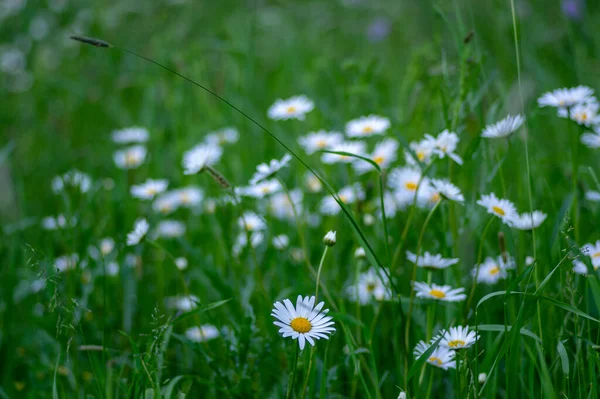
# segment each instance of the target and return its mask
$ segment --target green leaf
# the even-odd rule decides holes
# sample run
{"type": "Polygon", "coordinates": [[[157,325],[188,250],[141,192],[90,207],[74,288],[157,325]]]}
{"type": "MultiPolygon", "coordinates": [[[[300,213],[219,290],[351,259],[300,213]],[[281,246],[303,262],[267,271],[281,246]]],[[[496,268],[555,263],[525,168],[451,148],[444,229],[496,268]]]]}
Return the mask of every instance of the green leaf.
{"type": "Polygon", "coordinates": [[[345,156],[357,158],[367,162],[373,166],[379,173],[381,173],[381,169],[379,165],[375,162],[372,159],[355,154],[346,152],[339,151],[322,150],[317,152],[328,153],[345,156]]]}
{"type": "Polygon", "coordinates": [[[57,374],[59,366],[60,360],[60,354],[59,354],[55,367],[53,379],[52,391],[52,395],[53,399],[59,399],[57,385],[57,374]]]}
{"type": "Polygon", "coordinates": [[[599,320],[577,309],[572,306],[560,301],[556,300],[556,299],[545,296],[540,296],[539,298],[549,302],[554,305],[563,309],[567,311],[595,322],[597,323],[600,322],[599,320]]]}
{"type": "Polygon", "coordinates": [[[171,399],[171,396],[175,387],[179,382],[185,378],[186,378],[186,376],[180,375],[171,379],[167,385],[163,388],[162,393],[163,397],[166,399],[171,399]]]}
{"type": "MultiPolygon", "coordinates": [[[[511,325],[503,326],[505,325],[493,324],[484,324],[486,325],[470,326],[469,325],[469,329],[476,329],[480,331],[491,331],[500,332],[511,331],[512,327],[511,325]],[[506,330],[505,329],[506,326],[506,330]]],[[[537,342],[542,343],[542,340],[535,334],[529,330],[521,327],[520,332],[521,334],[532,338],[537,342]]]]}
{"type": "Polygon", "coordinates": [[[417,372],[439,345],[440,342],[444,336],[440,336],[435,342],[431,344],[429,348],[415,361],[409,370],[407,378],[409,382],[413,375],[417,372]]]}
{"type": "Polygon", "coordinates": [[[569,366],[569,360],[567,352],[565,347],[562,341],[559,340],[557,343],[557,351],[559,356],[561,360],[561,365],[563,373],[568,376],[569,374],[570,367],[569,366]]]}
{"type": "Polygon", "coordinates": [[[203,306],[200,306],[190,311],[184,313],[174,319],[174,320],[169,323],[172,324],[185,319],[195,315],[201,314],[207,311],[212,310],[221,306],[232,300],[234,298],[229,298],[229,299],[213,302],[203,306]]]}

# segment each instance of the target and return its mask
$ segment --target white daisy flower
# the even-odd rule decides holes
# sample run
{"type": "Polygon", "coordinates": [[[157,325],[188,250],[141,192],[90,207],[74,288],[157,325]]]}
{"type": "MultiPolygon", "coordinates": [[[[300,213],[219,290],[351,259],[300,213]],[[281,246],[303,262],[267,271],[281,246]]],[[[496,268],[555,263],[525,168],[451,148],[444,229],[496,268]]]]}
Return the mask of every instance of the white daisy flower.
{"type": "Polygon", "coordinates": [[[155,233],[156,237],[170,238],[174,238],[179,237],[184,235],[186,231],[186,226],[183,222],[175,220],[162,220],[157,225],[155,233]]]}
{"type": "Polygon", "coordinates": [[[592,149],[600,148],[600,127],[596,127],[595,132],[587,132],[583,134],[580,138],[581,143],[592,149]]]}
{"type": "Polygon", "coordinates": [[[373,302],[374,301],[382,301],[392,299],[392,292],[387,283],[387,278],[381,270],[371,267],[368,271],[360,274],[356,283],[348,286],[346,292],[350,300],[360,303],[362,306],[373,302]]]}
{"type": "Polygon", "coordinates": [[[174,262],[177,268],[178,269],[182,271],[188,268],[188,260],[184,257],[179,257],[175,259],[174,262]]]}
{"type": "Polygon", "coordinates": [[[477,276],[477,282],[489,285],[496,284],[502,279],[506,279],[508,275],[506,270],[515,268],[515,263],[513,257],[507,257],[506,263],[501,256],[496,257],[498,258],[487,257],[479,267],[479,272],[477,272],[477,265],[471,270],[471,274],[473,277],[477,276]]]}
{"type": "Polygon", "coordinates": [[[168,304],[173,307],[183,312],[187,312],[192,310],[196,308],[200,302],[199,298],[194,295],[189,295],[185,296],[182,296],[167,298],[168,304]]]}
{"type": "Polygon", "coordinates": [[[88,249],[88,253],[93,259],[98,260],[109,255],[113,251],[115,247],[115,242],[111,237],[107,237],[100,240],[98,247],[94,246],[90,246],[88,249]]]}
{"type": "Polygon", "coordinates": [[[388,118],[376,115],[368,115],[370,116],[365,116],[349,121],[346,125],[346,135],[351,138],[366,137],[383,134],[390,126],[390,122],[388,118]]]}
{"type": "Polygon", "coordinates": [[[500,121],[485,127],[482,133],[482,137],[487,138],[502,138],[507,137],[511,135],[517,130],[521,127],[525,120],[523,116],[519,115],[513,116],[509,115],[500,121]]]}
{"type": "Polygon", "coordinates": [[[518,215],[515,207],[513,203],[506,199],[499,199],[493,192],[489,194],[482,195],[481,199],[477,201],[477,204],[482,206],[487,209],[488,213],[493,214],[500,218],[503,222],[507,223],[518,215]]]}
{"type": "MultiPolygon", "coordinates": [[[[378,165],[382,169],[387,169],[397,158],[397,153],[399,145],[396,140],[389,138],[377,143],[372,153],[365,157],[370,159],[378,165]]],[[[360,174],[375,170],[373,166],[364,160],[356,159],[353,165],[355,170],[360,174]]]]}
{"type": "Polygon", "coordinates": [[[266,224],[264,220],[259,216],[255,213],[250,211],[246,211],[238,220],[238,226],[247,231],[251,232],[264,230],[266,228],[266,224]]]}
{"type": "Polygon", "coordinates": [[[284,192],[279,192],[273,195],[268,198],[267,207],[269,213],[276,218],[280,220],[288,220],[293,221],[295,216],[294,209],[295,208],[296,213],[301,214],[303,207],[302,203],[303,199],[303,192],[299,189],[294,189],[289,192],[289,196],[284,192]],[[293,207],[290,201],[290,197],[293,202],[293,207]]]}
{"type": "MultiPolygon", "coordinates": [[[[232,250],[233,256],[237,257],[241,254],[242,250],[248,245],[248,238],[246,232],[241,232],[236,238],[232,250]]],[[[264,240],[264,234],[260,231],[255,231],[250,234],[250,244],[252,248],[258,247],[264,240]]]]}
{"type": "Polygon", "coordinates": [[[454,289],[448,285],[438,285],[434,283],[430,285],[422,282],[413,282],[414,289],[417,291],[416,296],[420,298],[425,298],[448,302],[456,302],[463,301],[467,296],[464,292],[464,287],[454,289]]]}
{"type": "Polygon", "coordinates": [[[112,277],[114,277],[118,275],[120,270],[118,262],[112,261],[107,264],[106,265],[106,275],[112,277]]]}
{"type": "Polygon", "coordinates": [[[459,188],[454,185],[449,181],[445,179],[431,179],[430,182],[432,190],[440,196],[449,200],[461,203],[465,202],[464,201],[464,197],[459,188]]]}
{"type": "Polygon", "coordinates": [[[184,153],[182,165],[184,169],[184,174],[187,175],[195,174],[202,171],[205,167],[210,166],[219,161],[223,153],[222,149],[219,145],[201,143],[184,153]]]}
{"type": "MultiPolygon", "coordinates": [[[[360,184],[356,183],[356,184],[342,188],[337,195],[339,200],[343,203],[347,205],[355,203],[358,200],[364,200],[365,196],[365,193],[360,184]]],[[[322,199],[320,206],[320,212],[326,215],[337,215],[341,210],[340,206],[332,196],[328,195],[328,196],[322,199]]]]}
{"type": "Polygon", "coordinates": [[[443,258],[441,254],[437,254],[433,255],[428,252],[426,252],[418,257],[418,264],[417,261],[417,255],[409,251],[406,251],[406,255],[408,260],[413,263],[416,263],[418,267],[420,267],[437,270],[446,268],[459,262],[459,258],[443,258]]]}
{"type": "Polygon", "coordinates": [[[404,154],[407,164],[411,166],[418,166],[418,161],[422,163],[427,164],[431,163],[432,158],[434,153],[435,145],[433,141],[426,139],[422,140],[417,142],[410,142],[409,146],[416,156],[417,159],[416,161],[411,153],[405,150],[404,154]]]}
{"type": "Polygon", "coordinates": [[[117,167],[121,169],[134,169],[140,166],[143,162],[147,154],[147,150],[145,146],[140,145],[136,145],[124,149],[116,151],[113,155],[113,159],[117,167]]]}
{"type": "Polygon", "coordinates": [[[578,260],[574,260],[573,262],[573,266],[572,271],[577,274],[584,275],[585,275],[588,273],[587,266],[582,262],[578,260]]]}
{"type": "MultiPolygon", "coordinates": [[[[337,144],[328,149],[330,151],[347,153],[361,156],[365,156],[366,147],[365,143],[357,141],[350,141],[337,144]]],[[[328,153],[324,153],[321,158],[322,162],[327,164],[342,163],[354,163],[358,158],[347,155],[343,155],[328,153]]]]}
{"type": "Polygon", "coordinates": [[[227,127],[222,129],[208,133],[205,137],[204,142],[210,145],[216,146],[220,146],[226,144],[232,144],[237,142],[239,138],[239,133],[235,128],[231,127],[227,127]]]}
{"type": "Polygon", "coordinates": [[[148,231],[149,225],[146,219],[137,219],[134,225],[134,230],[127,234],[127,245],[130,246],[139,244],[144,237],[148,231]]]}
{"type": "Polygon", "coordinates": [[[322,184],[320,180],[313,173],[309,172],[308,171],[305,175],[304,182],[305,186],[308,190],[309,192],[313,193],[317,193],[322,191],[322,184]]]}
{"type": "Polygon", "coordinates": [[[340,144],[345,140],[342,134],[338,132],[328,132],[324,130],[320,130],[318,131],[309,133],[305,136],[299,138],[298,141],[299,144],[305,151],[309,155],[321,150],[330,149],[335,146],[340,144]]]}
{"type": "Polygon", "coordinates": [[[585,199],[589,201],[596,202],[600,202],[600,192],[591,190],[590,190],[585,193],[585,199]]]}
{"type": "Polygon", "coordinates": [[[79,261],[79,255],[73,252],[72,254],[60,256],[54,259],[54,268],[59,270],[57,271],[61,273],[70,270],[76,269],[79,261]]]}
{"type": "MultiPolygon", "coordinates": [[[[449,349],[445,347],[439,346],[428,356],[427,363],[445,370],[456,367],[455,351],[449,349]]],[[[419,341],[419,342],[414,349],[413,354],[417,359],[430,348],[431,344],[427,344],[423,341],[419,341]]]]}
{"type": "Polygon", "coordinates": [[[599,240],[594,244],[589,244],[591,243],[586,244],[581,248],[581,252],[585,255],[591,258],[592,266],[593,264],[594,269],[598,269],[600,266],[600,240],[599,240]]]}
{"type": "Polygon", "coordinates": [[[164,215],[169,214],[175,211],[180,205],[179,193],[170,192],[166,192],[155,199],[152,205],[154,211],[158,212],[164,215]]]}
{"type": "Polygon", "coordinates": [[[312,100],[303,95],[288,98],[287,100],[279,99],[268,109],[268,118],[276,120],[284,120],[293,119],[304,120],[307,113],[308,113],[314,109],[314,104],[312,100]]]}
{"type": "Polygon", "coordinates": [[[291,155],[286,153],[281,160],[272,159],[268,164],[264,163],[257,165],[257,170],[250,180],[249,182],[251,186],[261,181],[270,177],[277,173],[278,171],[287,166],[290,161],[293,157],[291,155]]]}
{"type": "Polygon", "coordinates": [[[302,298],[299,294],[295,308],[289,299],[285,299],[283,303],[275,302],[271,315],[278,320],[273,323],[280,328],[279,332],[284,337],[291,337],[298,340],[300,350],[303,350],[307,340],[313,347],[315,344],[314,339],[329,339],[329,335],[335,331],[334,323],[332,317],[326,316],[330,309],[321,310],[324,305],[324,301],[314,306],[316,300],[314,296],[302,298]]]}
{"type": "Polygon", "coordinates": [[[449,132],[448,130],[445,130],[436,137],[429,135],[425,135],[426,139],[432,143],[433,153],[439,156],[439,158],[444,158],[446,155],[458,164],[460,165],[464,164],[462,158],[455,153],[459,140],[457,134],[453,132],[449,132]]]}
{"type": "Polygon", "coordinates": [[[555,90],[551,92],[544,93],[538,100],[538,106],[543,107],[548,106],[560,108],[566,108],[580,103],[587,102],[593,95],[593,91],[591,88],[584,86],[578,86],[573,88],[563,88],[555,90]]]}
{"type": "Polygon", "coordinates": [[[58,193],[63,191],[67,187],[76,189],[82,193],[88,192],[92,185],[92,180],[88,175],[77,170],[73,170],[68,172],[61,176],[57,176],[52,179],[52,189],[54,193],[58,193]]]}
{"type": "Polygon", "coordinates": [[[236,190],[238,194],[242,196],[246,196],[256,198],[262,198],[275,193],[279,192],[282,188],[281,184],[278,180],[274,179],[266,180],[246,187],[242,187],[236,190]]]}
{"type": "Polygon", "coordinates": [[[272,242],[273,246],[278,250],[281,251],[285,249],[289,246],[289,238],[288,236],[284,234],[280,234],[273,237],[272,242]]]}
{"type": "Polygon", "coordinates": [[[589,103],[583,103],[575,105],[570,111],[570,118],[578,123],[582,125],[588,126],[600,124],[600,116],[598,113],[600,106],[597,102],[591,102],[589,103]]]}
{"type": "Polygon", "coordinates": [[[214,326],[209,324],[205,324],[200,326],[201,327],[196,326],[189,328],[185,331],[186,339],[187,337],[190,341],[199,343],[214,339],[219,337],[220,333],[218,329],[214,326]]]}
{"type": "Polygon", "coordinates": [[[537,210],[530,213],[524,213],[517,216],[507,221],[511,227],[521,230],[531,230],[540,226],[544,221],[547,217],[547,214],[537,210]]]}
{"type": "Polygon", "coordinates": [[[149,133],[147,129],[142,127],[131,127],[117,130],[112,132],[112,141],[118,144],[139,143],[144,143],[148,141],[149,137],[149,133]]]}
{"type": "Polygon", "coordinates": [[[468,325],[464,327],[460,326],[458,327],[450,327],[448,331],[442,331],[432,340],[437,341],[441,336],[440,346],[445,347],[452,350],[458,350],[468,348],[472,346],[479,338],[479,335],[474,331],[469,331],[468,325]]]}
{"type": "MultiPolygon", "coordinates": [[[[400,209],[400,207],[394,194],[386,190],[383,196],[383,205],[385,213],[386,218],[394,218],[400,209]]],[[[366,225],[371,225],[375,223],[374,217],[368,214],[364,214],[364,220],[366,225]]],[[[377,211],[376,213],[378,217],[382,217],[381,203],[380,199],[374,200],[377,211]]]]}
{"type": "Polygon", "coordinates": [[[525,260],[525,264],[526,266],[530,266],[535,260],[532,256],[526,256],[525,260]]]}
{"type": "Polygon", "coordinates": [[[47,230],[56,230],[75,226],[77,222],[75,217],[66,218],[63,214],[59,214],[55,217],[51,216],[44,217],[41,222],[43,228],[47,230]]]}
{"type": "Polygon", "coordinates": [[[400,168],[396,168],[390,172],[388,180],[388,185],[394,190],[394,194],[399,207],[402,209],[413,204],[416,194],[417,198],[417,204],[420,206],[424,206],[431,202],[432,194],[429,185],[429,179],[422,177],[420,170],[412,167],[404,167],[400,168]]]}
{"type": "Polygon", "coordinates": [[[154,197],[158,194],[165,192],[168,186],[168,180],[164,179],[159,179],[155,180],[151,179],[147,179],[144,183],[138,185],[134,185],[130,187],[130,192],[133,197],[146,200],[155,198],[154,197]]]}
{"type": "Polygon", "coordinates": [[[204,192],[201,188],[194,186],[189,186],[173,190],[167,194],[174,195],[174,198],[178,201],[177,205],[190,208],[196,206],[201,202],[204,197],[204,192]]]}

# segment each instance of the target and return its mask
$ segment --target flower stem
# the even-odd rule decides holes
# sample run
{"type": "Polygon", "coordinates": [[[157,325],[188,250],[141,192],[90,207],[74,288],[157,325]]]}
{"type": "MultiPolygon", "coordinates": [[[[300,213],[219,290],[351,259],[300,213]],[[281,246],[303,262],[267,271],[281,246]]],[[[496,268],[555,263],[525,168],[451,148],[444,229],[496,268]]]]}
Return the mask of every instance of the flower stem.
{"type": "Polygon", "coordinates": [[[295,380],[295,376],[297,368],[298,361],[299,355],[299,345],[296,345],[296,347],[293,366],[292,371],[289,376],[288,383],[288,385],[286,395],[286,399],[288,399],[292,397],[293,388],[295,380]]]}

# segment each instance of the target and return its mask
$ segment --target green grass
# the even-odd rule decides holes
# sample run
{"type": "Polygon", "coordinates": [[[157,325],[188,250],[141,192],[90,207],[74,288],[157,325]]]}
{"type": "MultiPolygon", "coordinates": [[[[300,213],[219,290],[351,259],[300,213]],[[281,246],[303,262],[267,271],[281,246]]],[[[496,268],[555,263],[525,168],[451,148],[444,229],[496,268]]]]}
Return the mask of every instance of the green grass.
{"type": "MultiPolygon", "coordinates": [[[[558,1],[412,1],[221,1],[195,2],[70,2],[59,12],[30,1],[17,14],[0,17],[0,58],[13,46],[26,50],[23,72],[1,72],[0,125],[0,398],[198,398],[284,398],[292,380],[291,397],[395,398],[403,390],[409,397],[598,398],[600,290],[597,272],[584,276],[572,273],[572,256],[584,257],[577,248],[600,239],[600,206],[583,198],[587,190],[600,190],[598,152],[582,145],[578,138],[586,129],[536,105],[536,99],[545,91],[584,84],[598,90],[599,5],[588,0],[580,19],[565,17],[558,1]],[[152,227],[164,218],[129,194],[129,185],[151,178],[167,178],[172,189],[197,184],[209,198],[223,198],[229,193],[205,173],[186,177],[181,168],[182,154],[214,130],[231,125],[240,131],[240,141],[229,145],[215,168],[235,187],[245,186],[259,163],[282,157],[286,150],[256,124],[217,98],[159,67],[116,49],[96,48],[67,39],[71,33],[97,37],[150,58],[206,86],[256,120],[301,158],[277,175],[289,191],[300,187],[305,193],[295,221],[280,221],[264,210],[264,201],[250,199],[218,205],[215,211],[180,209],[168,217],[186,222],[186,234],[176,239],[158,239],[127,248],[126,237],[138,217],[147,217],[152,227]],[[390,218],[365,224],[364,214],[375,215],[387,171],[358,175],[347,166],[321,164],[320,155],[307,156],[296,142],[301,135],[321,129],[343,131],[346,121],[372,113],[388,116],[393,125],[386,135],[406,144],[446,129],[458,132],[463,166],[441,159],[427,169],[428,176],[449,178],[465,195],[464,206],[444,202],[432,212],[411,207],[390,218]],[[492,286],[476,285],[471,300],[449,305],[410,297],[414,269],[403,253],[427,251],[461,259],[458,264],[434,276],[432,281],[472,290],[471,270],[480,258],[499,256],[502,244],[518,263],[507,279],[492,286]],[[273,302],[315,293],[316,273],[323,255],[323,235],[337,229],[337,244],[326,253],[320,274],[319,296],[334,319],[337,333],[296,355],[297,342],[280,336],[271,316],[273,302]],[[413,357],[413,347],[440,329],[462,324],[480,330],[478,345],[461,353],[460,371],[439,369],[413,357]],[[358,181],[368,193],[366,199],[314,224],[307,223],[327,191],[309,193],[303,185],[306,163],[335,191],[358,181]],[[539,208],[550,216],[534,234],[513,229],[490,217],[475,201],[489,191],[513,201],[521,212],[539,208]],[[150,130],[146,163],[130,173],[114,167],[111,131],[136,124],[150,130]],[[346,285],[371,266],[389,269],[397,291],[392,300],[361,306],[348,299],[346,285]],[[233,253],[241,213],[256,210],[267,220],[266,241],[255,249],[233,253]],[[276,99],[305,93],[316,104],[305,120],[272,121],[265,114],[276,99]],[[479,137],[483,128],[509,114],[524,113],[527,124],[510,140],[490,141],[479,137]],[[52,193],[51,179],[74,168],[89,174],[95,183],[89,193],[52,193]],[[186,339],[185,329],[207,323],[219,327],[220,337],[200,344],[186,339]],[[59,213],[78,218],[75,227],[54,231],[41,229],[41,218],[59,213]],[[106,261],[91,259],[87,249],[105,237],[114,238],[117,247],[106,261]],[[75,252],[88,266],[57,274],[54,259],[75,252]],[[169,308],[170,296],[197,295],[200,305],[188,313],[169,308]],[[367,27],[380,17],[389,23],[389,34],[381,41],[370,41],[367,27]],[[270,242],[276,234],[288,234],[291,247],[279,252],[270,242]],[[48,22],[47,36],[31,39],[40,16],[48,22]],[[119,275],[104,278],[104,270],[112,259],[120,265],[119,275]],[[176,257],[187,257],[190,266],[181,273],[173,264],[176,257]],[[41,278],[47,284],[38,292],[31,292],[31,283],[41,278]],[[130,253],[140,260],[135,268],[125,266],[130,253]],[[366,248],[366,259],[353,257],[358,246],[366,248]],[[536,263],[527,267],[524,257],[536,255],[536,263]],[[479,373],[487,373],[486,383],[478,383],[479,373]]],[[[433,278],[418,268],[416,281],[433,278]]],[[[406,164],[401,150],[395,167],[406,164]]],[[[367,139],[370,150],[379,139],[367,139]]]]}

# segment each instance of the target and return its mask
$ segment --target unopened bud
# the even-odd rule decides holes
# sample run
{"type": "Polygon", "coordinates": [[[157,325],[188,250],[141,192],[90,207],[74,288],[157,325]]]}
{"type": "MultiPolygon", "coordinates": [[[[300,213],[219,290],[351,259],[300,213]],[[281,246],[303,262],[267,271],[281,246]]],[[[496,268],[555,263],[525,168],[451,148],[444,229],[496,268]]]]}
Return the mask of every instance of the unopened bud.
{"type": "Polygon", "coordinates": [[[335,245],[336,243],[336,231],[330,231],[324,236],[323,241],[323,243],[328,246],[331,247],[335,245]]]}
{"type": "Polygon", "coordinates": [[[407,397],[406,393],[403,391],[401,393],[400,391],[398,398],[396,399],[406,399],[407,397]]]}
{"type": "Polygon", "coordinates": [[[365,258],[366,256],[366,254],[364,248],[360,247],[356,249],[354,253],[355,258],[359,259],[361,258],[365,258]]]}

